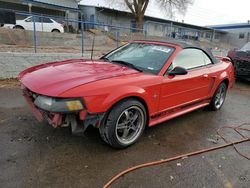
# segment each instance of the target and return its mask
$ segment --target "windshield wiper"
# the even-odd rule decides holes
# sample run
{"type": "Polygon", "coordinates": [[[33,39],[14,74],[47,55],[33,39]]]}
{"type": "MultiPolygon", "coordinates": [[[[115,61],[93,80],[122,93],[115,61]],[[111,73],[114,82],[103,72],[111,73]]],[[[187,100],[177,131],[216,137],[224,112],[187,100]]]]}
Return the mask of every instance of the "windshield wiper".
{"type": "Polygon", "coordinates": [[[125,61],[119,60],[113,60],[110,62],[118,63],[126,66],[134,69],[140,72],[143,72],[143,70],[142,70],[136,66],[131,63],[125,61]]]}

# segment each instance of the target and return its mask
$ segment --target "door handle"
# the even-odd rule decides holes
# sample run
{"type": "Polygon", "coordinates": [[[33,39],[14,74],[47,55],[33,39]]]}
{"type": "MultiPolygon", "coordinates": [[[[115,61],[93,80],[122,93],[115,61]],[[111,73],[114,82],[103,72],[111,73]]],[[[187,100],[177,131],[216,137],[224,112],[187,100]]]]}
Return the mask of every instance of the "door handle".
{"type": "Polygon", "coordinates": [[[208,74],[204,74],[203,76],[204,78],[208,78],[208,74]]]}

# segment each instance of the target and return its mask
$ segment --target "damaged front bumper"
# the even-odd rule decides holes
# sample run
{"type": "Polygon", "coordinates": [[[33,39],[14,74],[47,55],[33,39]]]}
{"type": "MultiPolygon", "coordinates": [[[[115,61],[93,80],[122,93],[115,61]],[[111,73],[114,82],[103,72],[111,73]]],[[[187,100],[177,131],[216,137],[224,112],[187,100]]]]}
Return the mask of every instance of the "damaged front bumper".
{"type": "Polygon", "coordinates": [[[43,121],[44,120],[55,128],[60,127],[69,127],[70,125],[73,134],[78,135],[82,135],[85,131],[90,125],[99,128],[101,124],[103,121],[105,113],[101,113],[91,114],[85,109],[72,111],[73,112],[68,112],[64,111],[60,112],[56,112],[52,110],[51,111],[47,111],[36,106],[35,104],[35,100],[38,96],[38,94],[34,93],[26,88],[22,87],[23,91],[23,95],[34,115],[39,122],[43,121]]]}

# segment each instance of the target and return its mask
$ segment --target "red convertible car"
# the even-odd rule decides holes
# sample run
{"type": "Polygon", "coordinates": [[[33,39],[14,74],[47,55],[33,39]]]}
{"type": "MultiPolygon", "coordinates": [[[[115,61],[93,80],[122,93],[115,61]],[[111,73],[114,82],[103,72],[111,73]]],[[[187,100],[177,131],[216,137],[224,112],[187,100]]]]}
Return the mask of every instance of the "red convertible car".
{"type": "Polygon", "coordinates": [[[212,111],[220,109],[224,102],[228,88],[230,88],[234,82],[234,70],[229,58],[221,58],[217,59],[205,50],[185,43],[179,42],[133,41],[114,50],[97,60],[81,59],[76,59],[50,63],[37,66],[27,69],[19,74],[19,80],[21,81],[24,95],[28,103],[38,120],[45,119],[47,122],[55,127],[61,127],[70,126],[73,133],[78,134],[83,133],[89,125],[99,128],[100,135],[103,140],[114,148],[124,148],[131,145],[137,141],[142,134],[146,126],[150,127],[170,119],[208,105],[212,111]]]}

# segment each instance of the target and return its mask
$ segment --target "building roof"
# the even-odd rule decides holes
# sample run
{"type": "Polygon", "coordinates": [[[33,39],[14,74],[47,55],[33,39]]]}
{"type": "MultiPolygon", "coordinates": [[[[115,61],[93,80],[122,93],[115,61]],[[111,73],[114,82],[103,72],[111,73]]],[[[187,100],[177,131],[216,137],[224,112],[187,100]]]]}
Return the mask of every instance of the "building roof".
{"type": "Polygon", "coordinates": [[[176,27],[176,25],[182,27],[186,27],[191,28],[195,30],[211,31],[213,31],[213,30],[220,33],[227,33],[227,32],[211,28],[205,26],[203,27],[204,26],[199,26],[190,24],[183,22],[179,22],[166,19],[155,18],[147,16],[144,16],[147,18],[153,21],[158,21],[166,23],[173,23],[176,27]]]}
{"type": "Polygon", "coordinates": [[[240,23],[230,24],[214,25],[206,26],[213,29],[223,30],[224,28],[225,30],[230,29],[235,29],[246,28],[250,28],[250,21],[246,22],[248,23],[240,23]]]}
{"type": "Polygon", "coordinates": [[[60,7],[70,9],[78,9],[78,5],[77,0],[21,0],[27,3],[38,4],[51,5],[49,6],[60,7]]]}

